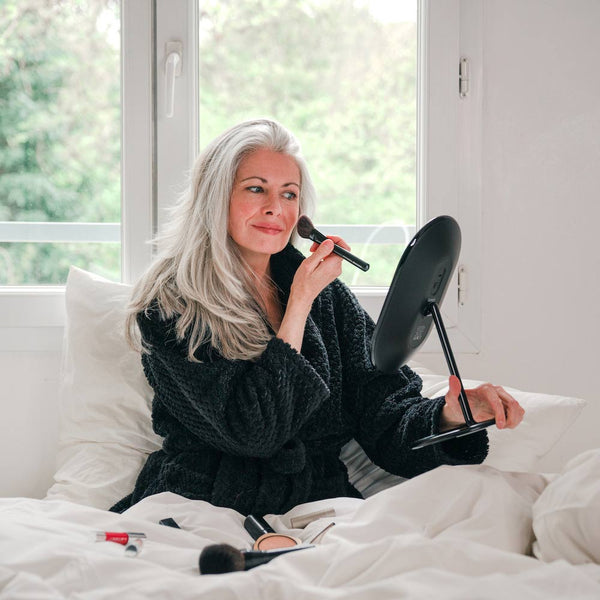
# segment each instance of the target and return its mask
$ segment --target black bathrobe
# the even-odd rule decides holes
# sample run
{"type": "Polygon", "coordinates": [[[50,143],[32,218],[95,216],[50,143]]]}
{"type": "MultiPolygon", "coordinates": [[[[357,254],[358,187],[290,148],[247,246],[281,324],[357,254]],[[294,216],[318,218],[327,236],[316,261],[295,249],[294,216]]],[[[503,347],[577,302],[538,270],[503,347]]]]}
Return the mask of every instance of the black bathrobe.
{"type": "MultiPolygon", "coordinates": [[[[354,437],[374,463],[392,473],[410,478],[442,464],[481,463],[487,454],[488,443],[485,431],[414,451],[409,447],[414,440],[437,432],[444,399],[427,399],[420,397],[421,378],[406,366],[394,375],[383,375],[373,367],[369,353],[374,324],[345,284],[337,280],[325,288],[315,300],[306,324],[301,354],[277,337],[271,339],[261,356],[255,360],[226,360],[207,344],[196,351],[197,363],[187,360],[187,340],[176,341],[173,319],[161,320],[157,307],[138,317],[139,328],[151,352],[142,355],[143,369],[155,393],[152,414],[154,430],[164,438],[163,448],[150,455],[137,480],[133,492],[110,509],[119,513],[148,495],[167,491],[236,510],[243,514],[283,513],[299,503],[340,496],[361,497],[350,483],[344,463],[339,459],[341,447],[354,437]]],[[[271,259],[272,277],[280,289],[280,299],[286,304],[295,271],[304,257],[290,245],[271,259]]]]}

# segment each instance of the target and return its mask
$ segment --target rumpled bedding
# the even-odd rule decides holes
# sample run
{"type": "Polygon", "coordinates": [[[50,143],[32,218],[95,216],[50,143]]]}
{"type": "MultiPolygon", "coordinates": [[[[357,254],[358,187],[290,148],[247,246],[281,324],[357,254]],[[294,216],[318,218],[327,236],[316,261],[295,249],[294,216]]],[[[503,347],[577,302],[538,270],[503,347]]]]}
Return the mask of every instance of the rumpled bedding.
{"type": "Polygon", "coordinates": [[[0,498],[0,599],[18,600],[131,598],[162,599],[311,599],[382,600],[403,598],[486,599],[530,599],[567,598],[600,599],[600,564],[573,565],[562,559],[544,563],[533,556],[532,507],[551,479],[541,474],[503,472],[492,467],[479,465],[439,468],[378,493],[365,500],[339,498],[300,505],[284,515],[265,516],[276,531],[290,533],[307,542],[331,522],[335,522],[316,547],[283,556],[250,571],[200,576],[197,563],[201,549],[210,544],[225,543],[248,550],[253,542],[243,527],[242,514],[169,493],[150,496],[120,515],[60,500],[0,498]],[[142,531],[147,537],[140,553],[133,558],[125,556],[123,545],[94,541],[94,531],[142,531]],[[315,520],[304,529],[291,529],[289,518],[332,508],[336,515],[315,520]],[[158,521],[171,516],[181,526],[179,530],[160,525],[158,521]]]}

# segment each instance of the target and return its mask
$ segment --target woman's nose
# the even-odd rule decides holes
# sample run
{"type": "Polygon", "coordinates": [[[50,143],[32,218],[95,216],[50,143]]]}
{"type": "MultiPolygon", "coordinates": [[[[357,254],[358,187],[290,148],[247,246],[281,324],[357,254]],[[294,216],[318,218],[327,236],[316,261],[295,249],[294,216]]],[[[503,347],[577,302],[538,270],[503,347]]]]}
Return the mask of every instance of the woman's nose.
{"type": "Polygon", "coordinates": [[[281,212],[281,201],[278,194],[268,194],[263,208],[264,213],[269,215],[278,216],[281,212]]]}

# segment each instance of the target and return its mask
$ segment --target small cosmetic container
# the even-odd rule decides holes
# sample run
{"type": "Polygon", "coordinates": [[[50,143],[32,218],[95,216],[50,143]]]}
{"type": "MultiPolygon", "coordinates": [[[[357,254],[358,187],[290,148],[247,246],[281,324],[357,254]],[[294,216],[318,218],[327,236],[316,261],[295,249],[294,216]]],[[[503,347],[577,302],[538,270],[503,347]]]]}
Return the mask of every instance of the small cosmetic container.
{"type": "Polygon", "coordinates": [[[129,541],[125,548],[125,556],[132,558],[137,556],[141,552],[143,545],[143,538],[136,538],[129,541]]]}
{"type": "Polygon", "coordinates": [[[257,517],[253,515],[249,515],[244,522],[245,528],[255,541],[253,547],[254,550],[259,550],[264,551],[292,547],[301,544],[301,540],[291,535],[276,533],[266,521],[261,517],[257,517]]]}

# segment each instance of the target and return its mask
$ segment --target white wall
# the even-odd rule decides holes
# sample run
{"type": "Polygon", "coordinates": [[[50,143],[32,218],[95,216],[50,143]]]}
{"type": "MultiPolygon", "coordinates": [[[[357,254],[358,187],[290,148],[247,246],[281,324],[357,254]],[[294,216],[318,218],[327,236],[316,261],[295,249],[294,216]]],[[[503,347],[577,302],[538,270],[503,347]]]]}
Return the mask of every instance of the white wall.
{"type": "Polygon", "coordinates": [[[57,400],[60,359],[60,352],[2,352],[0,356],[0,413],[2,417],[0,448],[0,496],[18,496],[41,497],[51,484],[57,446],[58,422],[57,400]]]}
{"type": "MultiPolygon", "coordinates": [[[[600,1],[596,0],[483,0],[484,111],[483,118],[483,269],[481,353],[456,356],[463,377],[487,380],[521,389],[581,397],[590,401],[583,418],[575,426],[582,434],[571,442],[571,453],[600,443],[600,400],[596,391],[595,369],[600,369],[598,342],[600,338],[600,252],[597,242],[600,232],[600,78],[597,73],[600,56],[600,1]]],[[[0,409],[4,451],[0,455],[0,495],[44,495],[56,440],[59,356],[58,352],[0,353],[0,409]]],[[[422,354],[415,358],[439,372],[447,372],[443,358],[422,354]]]]}
{"type": "MultiPolygon", "coordinates": [[[[572,453],[600,442],[600,396],[596,379],[600,365],[600,136],[600,2],[596,0],[487,0],[483,1],[483,190],[482,207],[483,271],[481,352],[477,355],[458,355],[457,360],[462,377],[487,380],[526,390],[576,396],[590,401],[576,427],[580,431],[579,439],[572,437],[572,453]]],[[[446,372],[442,358],[421,354],[418,359],[437,371],[446,372]]]]}

